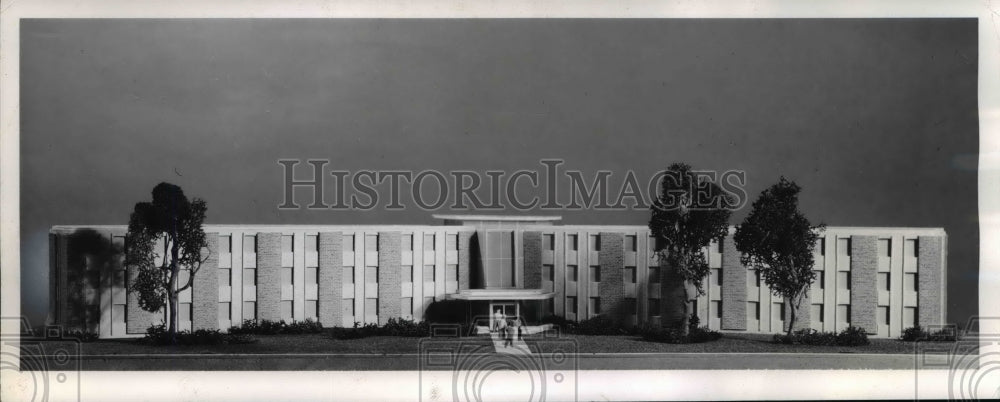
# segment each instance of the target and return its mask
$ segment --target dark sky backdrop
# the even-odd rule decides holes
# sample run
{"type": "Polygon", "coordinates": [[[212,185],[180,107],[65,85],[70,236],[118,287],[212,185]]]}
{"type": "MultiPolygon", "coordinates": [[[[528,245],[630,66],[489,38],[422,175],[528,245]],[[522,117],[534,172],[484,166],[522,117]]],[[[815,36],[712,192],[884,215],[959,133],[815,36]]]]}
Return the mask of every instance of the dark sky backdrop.
{"type": "MultiPolygon", "coordinates": [[[[433,223],[430,213],[411,206],[403,211],[278,211],[283,189],[279,158],[329,158],[334,169],[362,169],[541,169],[540,158],[563,158],[566,169],[614,171],[613,188],[628,168],[644,178],[673,161],[685,161],[700,169],[745,169],[751,198],[784,174],[804,187],[800,206],[812,219],[836,226],[944,227],[949,234],[948,313],[951,321],[963,321],[977,310],[978,245],[976,156],[978,148],[976,20],[379,20],[22,20],[21,45],[21,161],[22,311],[39,324],[47,310],[47,229],[55,224],[124,224],[134,202],[147,199],[154,184],[168,180],[209,201],[209,223],[433,223]]],[[[646,224],[648,211],[545,211],[563,215],[566,224],[646,224]]],[[[746,210],[735,213],[734,224],[745,216],[746,210]]]]}

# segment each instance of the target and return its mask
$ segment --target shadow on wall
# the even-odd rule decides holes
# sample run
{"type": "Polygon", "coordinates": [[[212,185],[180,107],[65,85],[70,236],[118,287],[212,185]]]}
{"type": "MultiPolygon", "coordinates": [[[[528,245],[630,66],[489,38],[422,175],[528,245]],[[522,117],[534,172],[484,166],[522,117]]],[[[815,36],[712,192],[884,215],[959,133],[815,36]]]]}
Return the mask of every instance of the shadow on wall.
{"type": "Polygon", "coordinates": [[[468,314],[468,302],[460,300],[443,300],[433,302],[426,308],[425,315],[426,320],[433,323],[464,323],[469,319],[468,314]]]}
{"type": "Polygon", "coordinates": [[[79,229],[66,237],[66,267],[64,272],[58,273],[54,291],[59,306],[63,308],[63,314],[57,313],[57,323],[71,329],[98,332],[102,307],[110,310],[111,306],[101,306],[102,300],[111,303],[111,298],[101,299],[102,280],[107,288],[112,285],[124,287],[124,275],[114,275],[123,269],[124,251],[123,246],[116,244],[106,235],[91,229],[79,229]]]}
{"type": "Polygon", "coordinates": [[[470,237],[469,244],[469,284],[470,288],[477,289],[485,288],[484,268],[482,265],[482,258],[479,238],[477,233],[473,233],[470,237]]]}

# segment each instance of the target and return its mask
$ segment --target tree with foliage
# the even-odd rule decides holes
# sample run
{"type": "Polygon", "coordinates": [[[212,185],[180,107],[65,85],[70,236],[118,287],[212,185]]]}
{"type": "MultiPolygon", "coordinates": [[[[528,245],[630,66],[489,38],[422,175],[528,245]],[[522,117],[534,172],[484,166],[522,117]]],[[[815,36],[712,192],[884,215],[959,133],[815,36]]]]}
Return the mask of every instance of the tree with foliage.
{"type": "Polygon", "coordinates": [[[736,248],[742,253],[741,261],[744,266],[758,271],[766,284],[771,288],[774,295],[783,297],[789,303],[791,312],[786,335],[790,336],[796,319],[796,313],[803,296],[815,279],[813,252],[821,231],[826,227],[822,224],[814,226],[798,209],[798,195],[801,189],[797,184],[782,177],[779,182],[762,192],[758,199],[753,203],[751,212],[737,228],[734,237],[736,248]]]}
{"type": "Polygon", "coordinates": [[[655,248],[661,268],[661,309],[662,325],[680,331],[686,335],[688,330],[688,320],[687,307],[691,300],[688,284],[694,287],[698,295],[704,294],[703,282],[709,271],[704,249],[713,240],[720,240],[728,234],[728,221],[731,214],[730,208],[736,204],[730,194],[725,192],[714,182],[692,170],[688,164],[674,163],[663,173],[658,194],[651,207],[652,215],[649,225],[652,234],[656,240],[655,248]]]}
{"type": "Polygon", "coordinates": [[[136,272],[130,284],[129,291],[138,295],[139,306],[147,312],[159,312],[167,305],[169,313],[168,328],[172,338],[176,335],[178,320],[177,312],[179,293],[191,287],[196,274],[209,255],[205,234],[202,227],[207,207],[205,202],[197,197],[189,201],[179,186],[167,183],[159,183],[152,191],[152,202],[137,202],[130,217],[126,239],[126,266],[136,272]],[[184,283],[180,283],[182,269],[189,272],[184,283]]]}

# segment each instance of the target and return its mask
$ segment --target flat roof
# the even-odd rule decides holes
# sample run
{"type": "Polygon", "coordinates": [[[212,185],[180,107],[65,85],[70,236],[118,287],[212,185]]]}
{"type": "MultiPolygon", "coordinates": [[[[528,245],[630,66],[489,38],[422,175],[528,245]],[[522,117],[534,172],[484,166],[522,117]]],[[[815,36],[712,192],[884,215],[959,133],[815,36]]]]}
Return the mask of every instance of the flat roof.
{"type": "Polygon", "coordinates": [[[563,218],[560,216],[527,216],[505,215],[470,215],[448,214],[433,214],[432,217],[436,219],[447,220],[470,221],[524,221],[528,222],[547,221],[557,221],[563,218]]]}

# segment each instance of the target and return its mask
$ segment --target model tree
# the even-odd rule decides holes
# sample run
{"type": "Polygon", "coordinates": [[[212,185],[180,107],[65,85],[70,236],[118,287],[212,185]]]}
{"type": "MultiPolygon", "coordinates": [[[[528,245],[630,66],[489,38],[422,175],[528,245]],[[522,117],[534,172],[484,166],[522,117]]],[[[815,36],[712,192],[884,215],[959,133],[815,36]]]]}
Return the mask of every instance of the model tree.
{"type": "Polygon", "coordinates": [[[741,261],[744,266],[758,271],[764,281],[771,289],[774,295],[783,297],[791,306],[786,335],[790,335],[796,320],[796,313],[803,296],[815,279],[813,251],[824,225],[812,225],[798,208],[798,195],[801,189],[797,184],[782,177],[778,183],[763,191],[758,199],[753,203],[751,212],[737,228],[734,237],[736,248],[742,253],[741,261]]]}
{"type": "Polygon", "coordinates": [[[179,293],[191,287],[195,276],[202,265],[210,257],[202,225],[207,207],[203,200],[196,198],[189,201],[179,186],[167,183],[160,183],[152,191],[152,202],[138,202],[130,216],[126,242],[126,266],[137,271],[130,284],[129,292],[138,294],[139,305],[144,311],[159,312],[167,305],[169,313],[168,328],[171,338],[176,334],[178,322],[177,310],[179,293]],[[188,270],[187,278],[181,283],[181,270],[188,270]]]}
{"type": "Polygon", "coordinates": [[[714,182],[696,174],[688,164],[674,163],[666,170],[660,182],[659,193],[651,208],[652,216],[649,225],[652,235],[657,239],[655,248],[660,264],[662,277],[660,281],[663,291],[661,295],[661,322],[664,327],[673,328],[686,335],[688,330],[687,307],[692,296],[688,289],[688,284],[692,285],[698,294],[704,294],[703,283],[710,270],[703,250],[713,240],[720,240],[727,235],[729,218],[731,213],[729,207],[735,204],[734,200],[714,182]]]}

